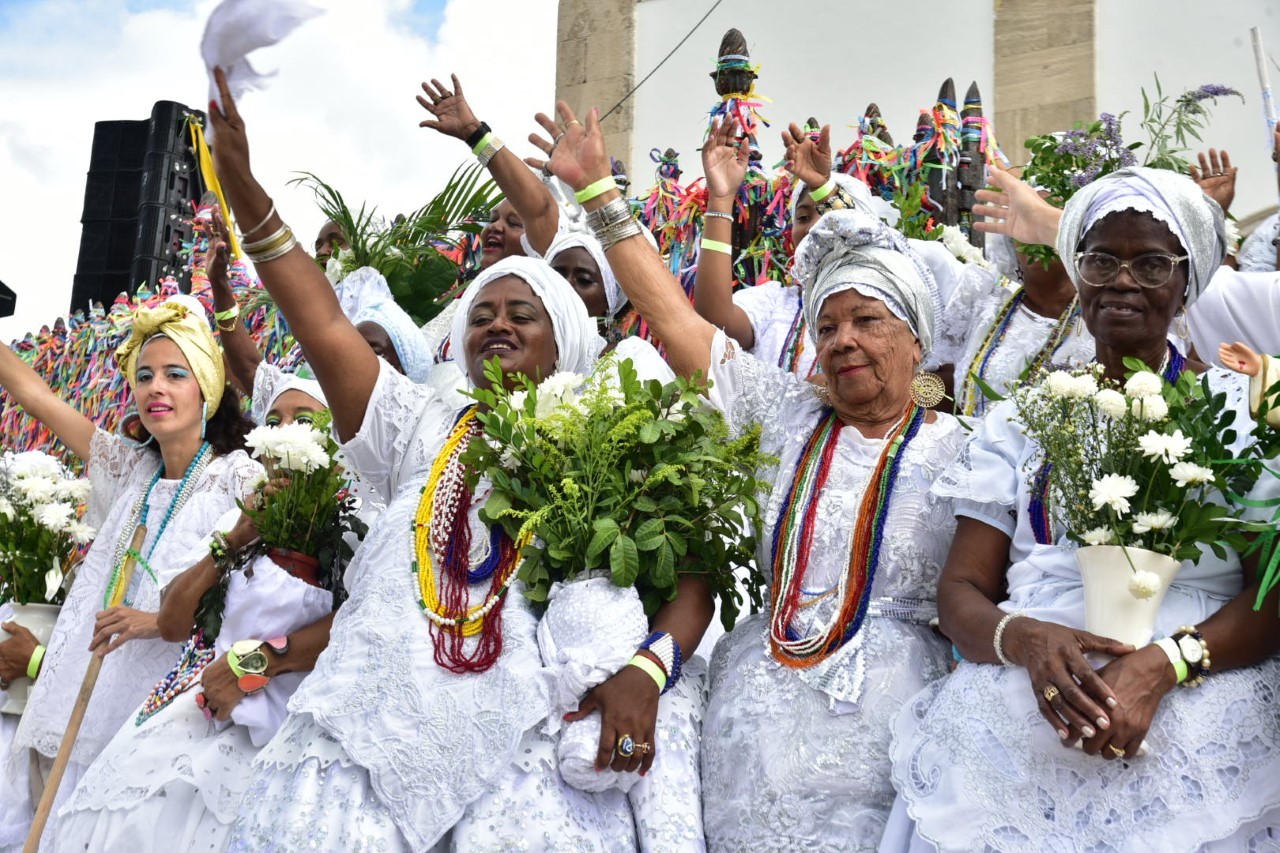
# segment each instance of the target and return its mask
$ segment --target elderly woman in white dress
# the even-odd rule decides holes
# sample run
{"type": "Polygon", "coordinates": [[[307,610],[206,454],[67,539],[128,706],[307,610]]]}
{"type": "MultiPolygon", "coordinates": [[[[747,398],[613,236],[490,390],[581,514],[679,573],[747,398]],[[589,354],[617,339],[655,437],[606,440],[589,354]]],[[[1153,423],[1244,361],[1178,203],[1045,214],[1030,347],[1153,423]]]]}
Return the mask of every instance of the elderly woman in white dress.
{"type": "MultiPolygon", "coordinates": [[[[796,268],[827,385],[825,390],[749,355],[697,313],[625,213],[625,201],[614,191],[585,203],[625,291],[666,346],[675,371],[711,379],[710,398],[736,427],[761,423],[765,448],[777,455],[760,559],[773,575],[769,612],[748,618],[718,644],[713,663],[711,700],[703,730],[704,821],[710,849],[875,849],[893,798],[887,778],[889,722],[913,691],[946,672],[948,649],[929,629],[936,579],[953,529],[947,504],[927,496],[932,479],[951,462],[964,440],[958,421],[930,411],[912,396],[913,377],[931,345],[938,299],[929,270],[898,234],[862,211],[829,212],[806,237],[796,268]]],[[[561,103],[564,134],[551,160],[552,171],[578,190],[608,173],[609,162],[594,112],[583,127],[561,103]]]]}
{"type": "MultiPolygon", "coordinates": [[[[1061,848],[1097,850],[1254,850],[1280,823],[1280,701],[1273,686],[1280,682],[1280,624],[1275,593],[1254,610],[1258,582],[1254,566],[1231,551],[1183,565],[1158,612],[1154,642],[1137,649],[1085,632],[1083,587],[1075,556],[1061,529],[1047,528],[1042,512],[1033,511],[1030,483],[1041,462],[1037,446],[1020,431],[1010,402],[991,411],[959,459],[935,486],[935,494],[955,500],[959,528],[938,589],[941,626],[965,659],[951,676],[922,691],[898,717],[893,737],[893,783],[900,793],[882,850],[1007,850],[1061,848]],[[1116,656],[1095,672],[1085,652],[1116,656]]],[[[1000,174],[992,180],[1010,192],[996,199],[1009,208],[989,208],[1019,240],[1056,243],[1080,292],[1083,316],[1097,343],[1097,361],[1110,379],[1125,377],[1124,357],[1138,358],[1170,379],[1184,368],[1205,374],[1213,391],[1224,393],[1240,424],[1249,416],[1244,378],[1185,358],[1166,341],[1167,330],[1178,308],[1197,299],[1225,253],[1222,212],[1188,178],[1167,172],[1133,167],[1106,176],[1075,195],[1062,213],[1041,205],[1026,185],[1000,174]]]]}
{"type": "MultiPolygon", "coordinates": [[[[200,303],[188,297],[175,297],[153,309],[140,309],[134,317],[131,337],[116,353],[139,410],[125,421],[132,438],[105,432],[62,400],[8,348],[0,348],[0,383],[32,415],[51,428],[67,447],[86,461],[92,488],[88,518],[99,530],[64,604],[10,751],[4,756],[7,779],[25,777],[29,748],[40,754],[43,773],[56,755],[92,653],[107,654],[59,790],[59,804],[70,794],[80,776],[175,659],[180,646],[162,639],[156,619],[161,593],[168,583],[197,559],[203,541],[217,519],[248,493],[263,469],[243,452],[243,437],[253,425],[241,414],[238,395],[226,385],[221,353],[200,303]],[[118,579],[125,552],[139,524],[147,528],[137,567],[121,605],[103,609],[118,579]]],[[[31,651],[36,645],[30,633],[18,627],[5,643],[31,651]]]]}
{"type": "MultiPolygon", "coordinates": [[[[267,229],[277,237],[255,266],[290,323],[327,394],[347,462],[389,500],[348,574],[350,597],[335,617],[330,644],[290,704],[290,716],[257,760],[258,778],[247,793],[231,841],[231,849],[319,846],[337,849],[506,849],[521,844],[537,848],[626,849],[646,830],[619,789],[591,794],[568,787],[558,773],[554,743],[544,732],[553,673],[543,665],[534,635],[538,619],[515,579],[515,545],[477,519],[489,489],[483,479],[471,490],[461,475],[459,456],[477,432],[474,408],[458,412],[428,386],[415,385],[378,362],[340,311],[329,287],[274,213],[267,229]],[[428,533],[467,527],[470,548],[439,548],[428,533]]],[[[487,269],[468,289],[457,310],[452,339],[472,379],[482,381],[484,362],[498,357],[505,372],[545,378],[557,370],[587,372],[603,344],[578,295],[543,262],[511,257],[487,269]]],[[[628,773],[655,767],[655,751],[609,752],[624,731],[656,750],[657,760],[678,745],[665,726],[655,735],[659,701],[656,679],[639,666],[626,666],[586,695],[578,714],[601,713],[602,767],[628,773]]],[[[250,172],[244,126],[217,71],[225,113],[213,112],[220,142],[216,161],[233,206],[243,220],[261,220],[272,204],[250,172]]],[[[692,577],[654,617],[653,631],[669,633],[682,648],[695,648],[712,610],[705,583],[692,577]]],[[[702,831],[671,799],[668,821],[655,845],[698,846],[702,831]]],[[[670,780],[677,795],[696,796],[696,780],[670,780]]]]}

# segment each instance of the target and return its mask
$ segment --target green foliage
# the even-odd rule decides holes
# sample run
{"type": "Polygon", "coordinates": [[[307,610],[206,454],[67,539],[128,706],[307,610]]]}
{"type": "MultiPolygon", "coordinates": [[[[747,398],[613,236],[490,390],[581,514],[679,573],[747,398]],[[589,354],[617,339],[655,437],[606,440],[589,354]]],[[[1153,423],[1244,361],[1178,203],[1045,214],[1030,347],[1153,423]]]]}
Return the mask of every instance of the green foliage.
{"type": "Polygon", "coordinates": [[[1226,86],[1206,85],[1183,93],[1175,97],[1164,93],[1158,75],[1153,75],[1155,83],[1154,97],[1142,88],[1143,106],[1142,126],[1149,139],[1143,165],[1186,174],[1191,162],[1181,155],[1190,150],[1190,141],[1203,142],[1200,133],[1208,124],[1210,113],[1204,102],[1209,99],[1216,105],[1218,97],[1233,96],[1244,98],[1239,92],[1226,86]]]}
{"type": "Polygon", "coordinates": [[[385,277],[396,302],[420,324],[434,317],[444,306],[442,298],[458,284],[456,263],[443,252],[456,246],[458,232],[475,232],[480,229],[473,220],[477,212],[491,207],[498,199],[497,187],[477,163],[457,168],[443,190],[418,210],[387,223],[372,209],[363,204],[354,212],[340,192],[309,172],[291,182],[310,187],[322,212],[340,226],[351,247],[339,255],[344,274],[366,266],[375,268],[385,277]]]}
{"type": "Polygon", "coordinates": [[[590,377],[559,373],[538,385],[520,375],[508,392],[497,358],[485,367],[491,388],[471,392],[480,405],[485,440],[472,442],[462,458],[472,477],[487,476],[494,488],[481,514],[484,521],[501,524],[514,539],[527,530],[536,541],[525,548],[519,573],[531,601],[545,601],[552,584],[592,572],[607,572],[618,586],[635,586],[649,615],[676,596],[679,575],[702,575],[720,601],[725,629],[732,628],[742,601],[735,572],[747,571],[747,591],[754,608],[762,607],[763,578],[755,571],[753,560],[759,528],[760,497],[767,486],[754,473],[770,460],[761,452],[759,427],[732,438],[721,414],[703,401],[704,383],[679,379],[668,384],[640,380],[630,360],[604,359],[590,377]]]}
{"type": "Polygon", "coordinates": [[[907,184],[905,187],[894,187],[891,203],[899,212],[900,216],[897,228],[905,237],[924,240],[939,240],[943,229],[935,221],[931,213],[923,207],[923,200],[927,190],[927,184],[922,181],[907,184]]]}

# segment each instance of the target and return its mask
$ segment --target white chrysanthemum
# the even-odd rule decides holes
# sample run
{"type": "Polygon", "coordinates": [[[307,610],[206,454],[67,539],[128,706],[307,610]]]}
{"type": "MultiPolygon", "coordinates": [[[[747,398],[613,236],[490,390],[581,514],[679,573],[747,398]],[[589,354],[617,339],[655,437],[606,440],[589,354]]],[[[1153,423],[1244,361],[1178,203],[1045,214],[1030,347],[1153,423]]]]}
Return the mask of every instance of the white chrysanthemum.
{"type": "Polygon", "coordinates": [[[63,478],[57,481],[56,490],[58,499],[68,501],[74,504],[81,504],[88,500],[91,490],[91,482],[86,479],[69,479],[63,478]]]}
{"type": "Polygon", "coordinates": [[[1114,532],[1109,528],[1097,527],[1089,530],[1082,534],[1082,538],[1087,545],[1095,546],[1112,544],[1115,540],[1114,532]]]}
{"type": "Polygon", "coordinates": [[[57,459],[41,451],[25,451],[18,453],[9,453],[4,456],[3,465],[9,472],[20,478],[39,478],[54,480],[62,477],[65,469],[57,459]]]}
{"type": "Polygon", "coordinates": [[[87,544],[93,540],[96,534],[96,530],[91,526],[80,521],[72,521],[68,526],[67,531],[74,542],[79,545],[87,544]]]}
{"type": "Polygon", "coordinates": [[[561,409],[580,410],[580,405],[577,390],[584,382],[584,377],[568,371],[560,371],[539,383],[537,390],[537,404],[535,414],[537,418],[545,418],[561,409]]]}
{"type": "Polygon", "coordinates": [[[1089,373],[1083,373],[1073,378],[1071,389],[1069,396],[1076,399],[1088,399],[1097,393],[1098,389],[1098,383],[1094,376],[1089,373]]]}
{"type": "Polygon", "coordinates": [[[1136,373],[1127,380],[1124,387],[1125,393],[1134,398],[1147,398],[1161,395],[1163,388],[1163,380],[1154,373],[1149,371],[1141,371],[1136,373]]]}
{"type": "Polygon", "coordinates": [[[329,465],[330,461],[326,448],[327,439],[325,434],[305,423],[297,422],[273,427],[258,427],[251,431],[245,440],[255,458],[267,458],[275,460],[281,468],[295,472],[308,473],[329,465]]]}
{"type": "Polygon", "coordinates": [[[1180,430],[1176,430],[1172,435],[1166,435],[1154,431],[1150,431],[1137,439],[1143,455],[1149,458],[1161,460],[1168,463],[1178,462],[1190,452],[1192,444],[1191,440],[1183,435],[1180,430]]]}
{"type": "Polygon", "coordinates": [[[1134,415],[1148,422],[1157,422],[1166,418],[1169,411],[1168,405],[1162,396],[1151,396],[1146,398],[1135,399],[1132,403],[1132,411],[1134,415]]]}
{"type": "Polygon", "coordinates": [[[1051,397],[1064,398],[1073,396],[1075,388],[1075,379],[1068,371],[1056,370],[1047,375],[1044,385],[1051,397]]]}
{"type": "Polygon", "coordinates": [[[55,481],[41,477],[19,477],[15,482],[15,487],[20,495],[28,504],[36,506],[52,501],[57,495],[57,485],[55,481]]]}
{"type": "Polygon", "coordinates": [[[1149,513],[1142,512],[1136,513],[1134,517],[1133,532],[1139,534],[1171,528],[1179,518],[1166,510],[1159,510],[1149,513]]]}
{"type": "Polygon", "coordinates": [[[33,517],[36,523],[54,532],[63,532],[74,517],[75,510],[72,505],[61,502],[52,502],[35,507],[33,511],[33,517]]]}
{"type": "Polygon", "coordinates": [[[60,568],[55,561],[54,565],[46,572],[45,579],[46,583],[45,600],[51,602],[53,601],[60,589],[63,581],[63,574],[60,568]]]}
{"type": "Polygon", "coordinates": [[[972,245],[958,226],[943,225],[940,242],[955,257],[963,263],[976,265],[985,268],[991,267],[984,257],[982,251],[972,245]]]}
{"type": "Polygon", "coordinates": [[[1212,469],[1192,463],[1183,461],[1172,465],[1169,472],[1171,477],[1180,488],[1189,485],[1199,485],[1214,480],[1214,474],[1212,469]]]}
{"type": "Polygon", "coordinates": [[[511,393],[508,402],[511,409],[517,414],[523,411],[528,395],[527,391],[521,389],[511,393]]]}
{"type": "Polygon", "coordinates": [[[259,426],[251,430],[245,437],[245,444],[254,458],[261,458],[265,456],[271,456],[278,436],[275,427],[259,426]]]}
{"type": "Polygon", "coordinates": [[[1139,599],[1149,599],[1159,592],[1161,585],[1160,577],[1155,573],[1144,570],[1138,570],[1132,574],[1129,580],[1128,587],[1130,594],[1139,599]]]}
{"type": "Polygon", "coordinates": [[[1123,394],[1113,389],[1105,388],[1097,392],[1094,396],[1094,401],[1098,411],[1106,417],[1115,418],[1122,418],[1128,411],[1128,403],[1123,394]]]}
{"type": "Polygon", "coordinates": [[[1138,485],[1130,476],[1122,475],[1108,474],[1094,481],[1090,490],[1089,495],[1095,510],[1099,510],[1106,506],[1111,508],[1120,516],[1127,514],[1130,509],[1129,499],[1138,493],[1138,485]]]}
{"type": "Polygon", "coordinates": [[[517,468],[518,464],[514,451],[510,447],[503,449],[499,457],[499,465],[508,471],[514,472],[517,468]]]}

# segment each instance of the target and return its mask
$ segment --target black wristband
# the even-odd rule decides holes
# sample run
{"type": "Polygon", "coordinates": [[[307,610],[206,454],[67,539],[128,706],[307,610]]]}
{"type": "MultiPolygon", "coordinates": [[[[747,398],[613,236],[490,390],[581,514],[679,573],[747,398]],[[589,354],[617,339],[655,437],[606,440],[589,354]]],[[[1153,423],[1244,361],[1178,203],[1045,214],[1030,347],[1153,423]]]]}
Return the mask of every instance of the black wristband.
{"type": "Polygon", "coordinates": [[[478,129],[466,138],[466,145],[470,148],[474,149],[477,144],[483,139],[485,135],[491,132],[491,128],[483,120],[479,125],[478,129]]]}

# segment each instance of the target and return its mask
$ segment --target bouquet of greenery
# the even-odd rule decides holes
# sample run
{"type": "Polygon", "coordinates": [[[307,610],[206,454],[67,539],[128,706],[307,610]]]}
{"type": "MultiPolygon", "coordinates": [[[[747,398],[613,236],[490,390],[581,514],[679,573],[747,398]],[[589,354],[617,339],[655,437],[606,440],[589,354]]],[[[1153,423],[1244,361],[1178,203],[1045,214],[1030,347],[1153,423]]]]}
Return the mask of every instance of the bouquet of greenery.
{"type": "MultiPolygon", "coordinates": [[[[1149,550],[1181,562],[1199,560],[1202,545],[1223,558],[1227,546],[1243,553],[1249,550],[1246,533],[1264,526],[1236,518],[1246,495],[1264,472],[1264,461],[1280,452],[1280,435],[1255,423],[1235,424],[1236,412],[1226,406],[1226,394],[1211,392],[1207,379],[1186,370],[1172,385],[1136,359],[1125,360],[1132,372],[1123,385],[1102,380],[1098,365],[1074,371],[1054,371],[1012,393],[1021,425],[1042,450],[1045,465],[1032,474],[1033,495],[1047,483],[1047,497],[1072,541],[1085,545],[1118,545],[1149,550]],[[1244,429],[1250,438],[1239,448],[1234,447],[1244,429]]],[[[1128,591],[1143,600],[1157,593],[1151,572],[1133,571],[1128,591]]]]}
{"type": "Polygon", "coordinates": [[[11,601],[17,604],[42,603],[60,604],[66,594],[62,588],[65,573],[81,546],[88,544],[95,535],[94,529],[80,520],[90,491],[89,480],[73,478],[57,459],[38,450],[20,453],[6,452],[0,459],[0,602],[11,601]]]}
{"type": "Polygon", "coordinates": [[[754,474],[767,460],[760,452],[758,427],[733,440],[721,414],[703,403],[697,381],[641,382],[630,360],[604,360],[590,378],[561,372],[537,385],[526,378],[515,392],[502,391],[502,370],[495,359],[485,368],[494,389],[471,392],[484,409],[479,415],[486,440],[472,442],[464,458],[473,476],[488,475],[494,487],[481,516],[489,523],[501,523],[514,540],[527,531],[538,540],[526,548],[519,574],[532,601],[545,601],[552,585],[604,567],[618,587],[635,587],[649,616],[677,593],[677,573],[704,575],[720,603],[725,629],[733,627],[741,600],[734,571],[751,569],[746,585],[754,609],[762,606],[763,579],[753,568],[760,495],[765,486],[754,474]]]}

